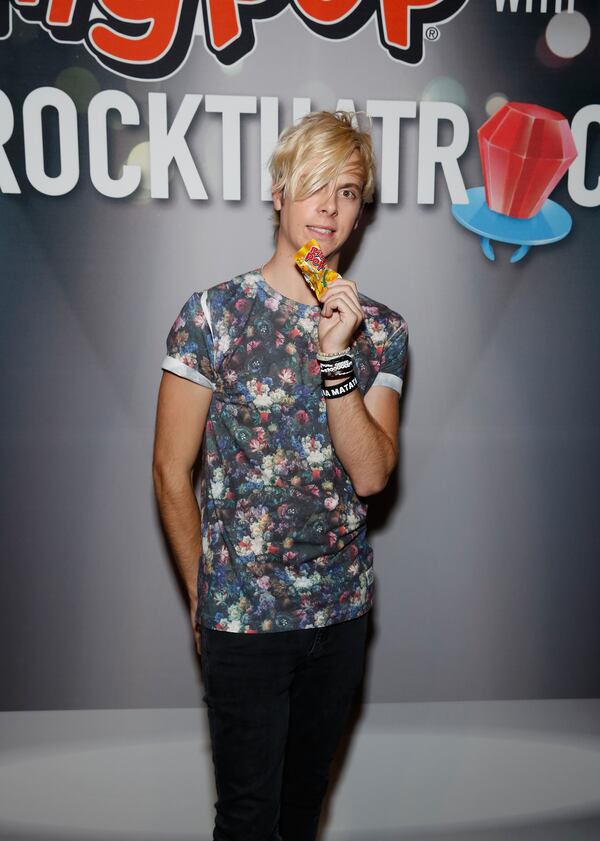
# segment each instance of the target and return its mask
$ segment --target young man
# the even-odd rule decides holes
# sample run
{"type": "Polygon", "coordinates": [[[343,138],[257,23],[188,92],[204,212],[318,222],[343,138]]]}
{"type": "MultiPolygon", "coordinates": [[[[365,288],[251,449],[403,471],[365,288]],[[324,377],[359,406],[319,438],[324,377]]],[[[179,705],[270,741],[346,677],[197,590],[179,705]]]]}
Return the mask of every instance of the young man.
{"type": "Polygon", "coordinates": [[[397,462],[398,402],[406,362],[407,332],[403,317],[358,292],[355,282],[338,278],[318,301],[295,265],[294,254],[310,238],[319,241],[329,267],[336,270],[342,247],[358,223],[364,202],[373,200],[374,162],[370,134],[357,130],[349,114],[312,113],[283,133],[271,160],[276,234],[275,252],[265,265],[190,297],[170,330],[159,395],[153,473],[163,525],[189,595],[191,619],[202,664],[218,797],[213,841],[314,841],[330,766],[363,671],[366,623],[373,592],[372,552],[366,537],[366,497],[383,489],[397,462]],[[191,480],[192,467],[203,443],[199,510],[191,480]]]}

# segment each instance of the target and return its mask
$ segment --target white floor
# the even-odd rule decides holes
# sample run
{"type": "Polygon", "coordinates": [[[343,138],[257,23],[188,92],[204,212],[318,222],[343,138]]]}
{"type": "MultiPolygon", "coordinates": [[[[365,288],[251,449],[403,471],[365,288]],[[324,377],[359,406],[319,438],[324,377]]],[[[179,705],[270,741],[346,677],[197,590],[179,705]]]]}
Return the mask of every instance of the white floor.
{"type": "MultiPolygon", "coordinates": [[[[439,841],[472,841],[600,839],[600,700],[562,700],[417,704],[375,704],[365,707],[355,729],[327,811],[323,841],[439,841]]],[[[204,709],[21,712],[0,712],[0,838],[13,841],[191,841],[211,838],[214,794],[204,709]]]]}

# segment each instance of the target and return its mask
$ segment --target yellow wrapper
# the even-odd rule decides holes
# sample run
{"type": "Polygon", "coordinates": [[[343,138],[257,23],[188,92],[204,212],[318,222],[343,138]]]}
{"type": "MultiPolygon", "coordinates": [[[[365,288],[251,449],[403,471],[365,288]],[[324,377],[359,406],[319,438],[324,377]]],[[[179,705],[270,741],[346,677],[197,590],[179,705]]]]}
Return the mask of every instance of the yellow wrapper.
{"type": "Polygon", "coordinates": [[[306,243],[294,256],[295,262],[299,267],[305,279],[319,300],[320,300],[328,285],[342,276],[340,274],[328,268],[325,263],[325,258],[318,242],[313,239],[306,243]]]}

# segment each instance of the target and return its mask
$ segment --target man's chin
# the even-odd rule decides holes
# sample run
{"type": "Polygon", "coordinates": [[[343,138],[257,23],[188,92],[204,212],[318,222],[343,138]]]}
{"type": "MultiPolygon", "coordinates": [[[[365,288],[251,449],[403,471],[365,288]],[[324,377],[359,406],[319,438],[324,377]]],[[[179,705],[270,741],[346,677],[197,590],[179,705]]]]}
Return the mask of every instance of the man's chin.
{"type": "Polygon", "coordinates": [[[329,249],[323,248],[322,249],[324,256],[327,262],[330,262],[332,258],[337,257],[342,249],[342,245],[331,245],[329,249]]]}

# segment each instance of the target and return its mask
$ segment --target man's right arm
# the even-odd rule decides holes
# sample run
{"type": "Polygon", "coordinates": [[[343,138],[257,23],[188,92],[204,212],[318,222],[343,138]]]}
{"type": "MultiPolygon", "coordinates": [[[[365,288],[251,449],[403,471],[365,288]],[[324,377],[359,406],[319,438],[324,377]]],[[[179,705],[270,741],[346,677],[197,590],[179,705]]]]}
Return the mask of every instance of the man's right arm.
{"type": "Polygon", "coordinates": [[[211,389],[166,371],[162,375],[158,398],[152,471],[155,492],[164,529],[179,571],[190,599],[190,610],[192,625],[197,601],[197,584],[198,566],[201,549],[201,526],[200,513],[192,482],[192,472],[202,441],[212,395],[211,389]]]}

